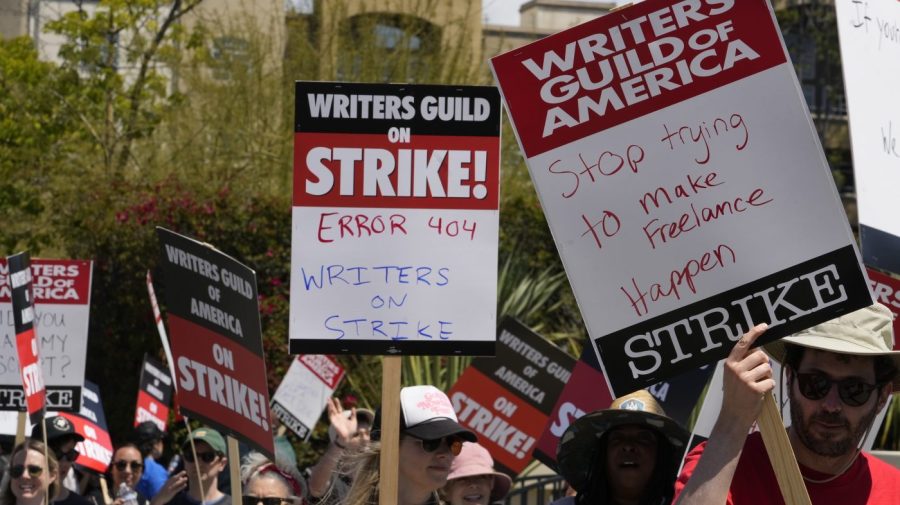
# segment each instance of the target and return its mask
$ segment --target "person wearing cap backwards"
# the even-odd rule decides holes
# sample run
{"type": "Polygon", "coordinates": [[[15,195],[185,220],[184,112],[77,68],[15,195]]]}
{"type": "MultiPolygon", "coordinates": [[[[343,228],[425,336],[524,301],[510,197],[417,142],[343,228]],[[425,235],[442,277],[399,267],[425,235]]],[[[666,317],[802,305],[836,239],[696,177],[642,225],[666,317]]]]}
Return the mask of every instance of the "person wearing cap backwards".
{"type": "Polygon", "coordinates": [[[43,442],[43,424],[47,426],[47,444],[58,462],[59,469],[57,478],[59,482],[59,493],[52,502],[57,505],[91,505],[87,499],[69,489],[63,483],[79,454],[75,444],[84,441],[84,437],[76,432],[72,423],[64,416],[53,416],[45,419],[43,423],[38,423],[32,428],[31,438],[43,442]]]}
{"type": "MultiPolygon", "coordinates": [[[[788,435],[812,504],[900,504],[900,471],[858,449],[877,413],[885,404],[893,389],[899,386],[900,352],[893,350],[892,314],[884,305],[876,304],[818,325],[765,346],[766,351],[783,365],[791,415],[788,435]]],[[[780,504],[784,502],[759,432],[746,436],[762,409],[763,394],[775,387],[767,356],[759,349],[751,349],[752,344],[767,328],[763,323],[748,331],[734,347],[725,362],[723,401],[719,416],[708,441],[700,445],[688,455],[676,486],[677,504],[780,504]]]]}
{"type": "Polygon", "coordinates": [[[662,408],[651,394],[644,389],[615,399],[609,408],[584,415],[571,424],[561,438],[557,450],[557,463],[561,474],[578,495],[557,500],[554,505],[582,504],[587,505],[668,505],[671,501],[676,473],[689,433],[675,421],[666,416],[662,408]]]}
{"type": "MultiPolygon", "coordinates": [[[[463,441],[477,442],[476,435],[459,424],[452,405],[445,394],[432,385],[404,387],[400,392],[400,433],[399,454],[398,505],[421,505],[442,503],[436,493],[446,482],[454,456],[460,453],[463,441]]],[[[372,441],[358,451],[345,456],[352,475],[352,484],[342,505],[368,505],[378,502],[380,451],[380,409],[376,413],[371,435],[372,441]]]]}
{"type": "Polygon", "coordinates": [[[459,455],[454,458],[450,468],[447,483],[441,491],[442,496],[449,505],[487,505],[503,499],[509,492],[512,482],[510,477],[505,474],[494,471],[492,458],[488,450],[477,443],[465,442],[459,455]]]}
{"type": "Polygon", "coordinates": [[[346,451],[358,451],[369,442],[369,435],[374,416],[370,410],[353,408],[345,411],[337,398],[329,398],[327,405],[327,411],[330,423],[328,433],[330,442],[326,451],[313,467],[307,469],[307,479],[309,490],[309,502],[315,504],[333,504],[340,503],[349,488],[347,476],[341,474],[339,466],[343,455],[346,451]]]}
{"type": "Polygon", "coordinates": [[[208,427],[204,427],[192,431],[182,448],[185,469],[171,476],[151,501],[151,505],[231,505],[231,496],[218,490],[218,476],[226,468],[226,444],[220,433],[208,427]],[[191,440],[194,444],[194,451],[191,447],[191,440]]]}
{"type": "Polygon", "coordinates": [[[163,456],[165,433],[153,421],[144,421],[136,426],[132,434],[131,440],[139,449],[143,459],[143,472],[135,490],[151,500],[169,477],[168,473],[164,467],[156,461],[163,456]]]}

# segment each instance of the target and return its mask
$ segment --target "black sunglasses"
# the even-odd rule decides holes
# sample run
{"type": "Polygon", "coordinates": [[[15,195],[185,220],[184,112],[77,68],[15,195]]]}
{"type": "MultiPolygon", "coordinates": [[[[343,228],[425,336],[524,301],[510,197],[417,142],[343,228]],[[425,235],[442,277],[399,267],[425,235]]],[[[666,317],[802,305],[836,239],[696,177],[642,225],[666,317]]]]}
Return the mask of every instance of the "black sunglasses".
{"type": "Polygon", "coordinates": [[[44,470],[42,466],[34,465],[13,465],[9,470],[10,476],[13,478],[18,478],[22,477],[27,469],[30,477],[40,477],[44,470]]]}
{"type": "MultiPolygon", "coordinates": [[[[197,452],[196,455],[202,462],[207,463],[211,463],[215,460],[218,455],[216,452],[197,452]]],[[[193,463],[195,462],[194,453],[191,451],[185,451],[183,456],[186,462],[193,463]]]]}
{"type": "Polygon", "coordinates": [[[113,463],[114,467],[119,471],[124,471],[130,466],[131,471],[135,472],[141,469],[143,466],[142,462],[136,461],[130,461],[120,460],[113,463]]]}
{"type": "Polygon", "coordinates": [[[281,505],[284,503],[293,503],[290,499],[286,498],[270,497],[259,497],[243,495],[241,498],[242,505],[281,505]]]}
{"type": "Polygon", "coordinates": [[[444,441],[446,441],[447,446],[452,454],[455,456],[459,455],[462,449],[463,441],[462,439],[454,436],[445,437],[436,439],[421,439],[413,437],[408,437],[419,442],[420,442],[423,450],[428,453],[432,453],[438,450],[444,441]]]}
{"type": "Polygon", "coordinates": [[[66,452],[63,452],[57,449],[53,450],[56,457],[59,462],[65,460],[70,462],[74,462],[78,457],[80,453],[75,447],[66,452]]]}
{"type": "Polygon", "coordinates": [[[822,400],[829,392],[833,384],[837,384],[839,396],[845,404],[856,407],[865,404],[869,399],[872,392],[878,389],[878,385],[868,384],[857,378],[848,378],[840,380],[834,380],[820,372],[802,373],[796,373],[799,389],[802,395],[811,400],[822,400]]]}

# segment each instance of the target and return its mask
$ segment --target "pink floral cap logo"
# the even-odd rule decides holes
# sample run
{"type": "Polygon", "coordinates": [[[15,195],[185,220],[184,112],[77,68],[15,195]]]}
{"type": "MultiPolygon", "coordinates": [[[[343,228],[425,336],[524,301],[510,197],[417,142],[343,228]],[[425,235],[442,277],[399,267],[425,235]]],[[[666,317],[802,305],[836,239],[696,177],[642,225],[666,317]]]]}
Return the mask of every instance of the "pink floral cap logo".
{"type": "Polygon", "coordinates": [[[448,397],[441,391],[433,386],[424,385],[407,387],[401,390],[401,405],[408,428],[409,427],[439,418],[444,418],[457,421],[454,409],[448,397]]]}

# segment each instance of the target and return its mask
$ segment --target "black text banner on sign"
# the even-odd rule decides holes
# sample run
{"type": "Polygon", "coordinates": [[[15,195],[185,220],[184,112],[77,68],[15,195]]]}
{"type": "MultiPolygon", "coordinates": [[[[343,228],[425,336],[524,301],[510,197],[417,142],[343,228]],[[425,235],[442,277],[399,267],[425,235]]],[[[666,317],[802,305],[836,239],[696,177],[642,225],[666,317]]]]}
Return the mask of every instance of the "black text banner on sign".
{"type": "Polygon", "coordinates": [[[836,0],[835,4],[850,129],[861,244],[864,264],[900,275],[900,200],[896,196],[900,185],[900,103],[897,99],[897,91],[900,87],[900,67],[896,64],[900,59],[900,1],[836,0]]]}
{"type": "Polygon", "coordinates": [[[223,432],[243,441],[271,457],[274,453],[265,365],[263,357],[255,272],[229,256],[206,244],[161,228],[157,228],[160,243],[175,379],[178,383],[179,407],[187,417],[200,420],[223,432]]]}
{"type": "MultiPolygon", "coordinates": [[[[92,269],[92,261],[32,259],[30,265],[33,295],[33,323],[46,393],[47,408],[51,410],[77,412],[80,407],[87,349],[92,269]]],[[[25,396],[20,375],[15,340],[11,300],[10,271],[5,259],[0,259],[0,338],[5,344],[0,347],[0,410],[25,410],[25,396]]]]}
{"type": "Polygon", "coordinates": [[[752,323],[770,324],[764,342],[872,303],[847,220],[768,2],[764,0],[721,0],[689,1],[647,0],[494,58],[491,63],[589,333],[615,397],[724,357],[752,323]]]}
{"type": "Polygon", "coordinates": [[[297,82],[296,89],[290,331],[291,354],[432,354],[491,355],[495,346],[498,219],[500,101],[495,87],[297,82]]]}
{"type": "Polygon", "coordinates": [[[532,459],[532,453],[558,397],[569,380],[575,360],[553,344],[514,319],[507,318],[502,322],[499,333],[496,357],[475,358],[448,393],[460,423],[477,433],[480,443],[490,451],[498,467],[513,476],[521,472],[532,459]]]}
{"type": "Polygon", "coordinates": [[[163,363],[145,354],[141,373],[134,425],[147,421],[153,421],[161,431],[166,431],[169,411],[173,390],[173,384],[167,368],[163,363]]]}

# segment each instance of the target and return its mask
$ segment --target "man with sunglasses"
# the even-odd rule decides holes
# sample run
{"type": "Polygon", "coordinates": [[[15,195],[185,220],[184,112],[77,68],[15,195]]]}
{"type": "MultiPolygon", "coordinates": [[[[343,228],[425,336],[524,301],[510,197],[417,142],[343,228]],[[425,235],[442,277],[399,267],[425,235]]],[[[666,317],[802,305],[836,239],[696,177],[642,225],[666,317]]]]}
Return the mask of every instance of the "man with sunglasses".
{"type": "MultiPolygon", "coordinates": [[[[858,449],[877,413],[885,404],[893,390],[900,390],[900,351],[893,351],[892,314],[884,305],[876,304],[826,322],[764,346],[769,355],[782,363],[791,413],[788,435],[812,504],[900,504],[900,471],[858,449]]],[[[676,484],[676,504],[783,504],[783,499],[759,432],[746,436],[762,409],[762,395],[776,386],[768,358],[760,349],[751,349],[752,343],[767,329],[764,324],[753,328],[740,339],[726,360],[722,409],[708,441],[695,449],[686,457],[682,473],[676,484]]]]}
{"type": "Polygon", "coordinates": [[[59,465],[58,479],[60,491],[52,503],[56,505],[91,505],[90,501],[75,492],[74,483],[70,489],[64,482],[72,469],[73,464],[80,454],[76,448],[77,443],[84,441],[84,437],[75,431],[73,424],[64,416],[53,416],[45,419],[44,423],[39,423],[32,428],[31,439],[43,442],[43,424],[47,426],[47,443],[50,450],[54,453],[59,465]]]}
{"type": "Polygon", "coordinates": [[[171,476],[151,501],[151,505],[229,505],[232,497],[218,489],[218,476],[226,468],[226,445],[223,437],[217,431],[207,427],[203,427],[193,431],[182,447],[182,454],[186,469],[171,476]],[[194,449],[191,448],[191,440],[194,444],[194,449]]]}

